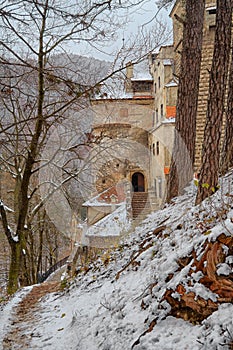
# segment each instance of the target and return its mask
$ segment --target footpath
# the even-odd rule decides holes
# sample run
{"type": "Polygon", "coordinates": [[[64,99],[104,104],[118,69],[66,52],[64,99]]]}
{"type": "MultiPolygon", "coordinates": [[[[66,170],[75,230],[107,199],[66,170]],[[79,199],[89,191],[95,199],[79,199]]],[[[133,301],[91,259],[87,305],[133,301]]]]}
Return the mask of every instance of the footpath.
{"type": "Polygon", "coordinates": [[[59,292],[61,289],[61,282],[60,277],[61,273],[56,273],[52,276],[46,281],[41,284],[35,285],[31,290],[13,309],[12,320],[9,326],[9,330],[2,341],[2,350],[31,350],[30,343],[32,338],[41,336],[37,331],[38,315],[43,314],[43,313],[37,311],[41,311],[42,305],[38,302],[49,293],[59,292]]]}

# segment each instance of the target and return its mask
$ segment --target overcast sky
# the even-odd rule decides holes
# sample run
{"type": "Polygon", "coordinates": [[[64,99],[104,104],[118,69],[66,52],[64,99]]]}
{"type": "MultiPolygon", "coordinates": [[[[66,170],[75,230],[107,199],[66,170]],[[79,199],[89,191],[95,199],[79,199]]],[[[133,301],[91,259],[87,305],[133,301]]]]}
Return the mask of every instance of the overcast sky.
{"type": "MultiPolygon", "coordinates": [[[[117,41],[116,41],[107,47],[103,48],[99,52],[97,51],[91,50],[86,47],[82,47],[82,52],[80,52],[80,47],[78,47],[78,52],[74,52],[76,53],[89,56],[94,56],[97,58],[105,60],[111,60],[113,56],[112,57],[112,52],[115,51],[122,46],[123,40],[126,42],[128,38],[137,33],[140,26],[144,23],[144,29],[148,29],[152,27],[154,22],[153,18],[157,12],[157,8],[155,4],[155,0],[148,0],[144,3],[138,8],[131,11],[129,15],[129,22],[124,28],[120,28],[117,34],[117,41]]],[[[159,13],[158,18],[171,27],[171,20],[169,17],[170,10],[164,10],[159,13]]]]}

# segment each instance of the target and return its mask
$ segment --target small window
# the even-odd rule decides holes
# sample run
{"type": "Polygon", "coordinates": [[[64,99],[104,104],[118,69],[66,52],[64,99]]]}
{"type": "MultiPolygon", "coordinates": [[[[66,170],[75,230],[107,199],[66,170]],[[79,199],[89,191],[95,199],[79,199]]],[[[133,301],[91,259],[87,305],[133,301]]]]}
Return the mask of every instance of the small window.
{"type": "Polygon", "coordinates": [[[155,144],[153,142],[153,155],[155,155],[155,144]]]}
{"type": "Polygon", "coordinates": [[[159,141],[157,141],[156,144],[156,153],[158,156],[160,152],[159,145],[159,141]]]}
{"type": "Polygon", "coordinates": [[[154,93],[156,93],[157,87],[155,82],[154,87],[154,93]]]}
{"type": "Polygon", "coordinates": [[[163,117],[163,112],[164,114],[163,108],[163,104],[161,104],[161,117],[163,117]]]}
{"type": "Polygon", "coordinates": [[[157,124],[159,120],[158,109],[156,109],[156,124],[157,124]]]}
{"type": "Polygon", "coordinates": [[[161,86],[160,76],[159,78],[158,76],[158,88],[162,87],[161,86]]]}
{"type": "Polygon", "coordinates": [[[119,112],[121,118],[127,118],[128,116],[128,109],[126,108],[121,108],[119,112]]]}

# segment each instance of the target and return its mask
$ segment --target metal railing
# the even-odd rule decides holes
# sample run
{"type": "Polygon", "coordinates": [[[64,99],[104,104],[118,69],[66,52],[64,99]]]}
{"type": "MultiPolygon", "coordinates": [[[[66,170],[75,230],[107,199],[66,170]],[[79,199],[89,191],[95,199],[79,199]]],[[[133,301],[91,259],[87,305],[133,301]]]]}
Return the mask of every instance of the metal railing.
{"type": "Polygon", "coordinates": [[[66,257],[62,259],[50,267],[48,270],[41,274],[38,274],[37,279],[37,283],[41,283],[45,281],[51,274],[66,264],[69,257],[70,256],[66,256],[66,257]]]}

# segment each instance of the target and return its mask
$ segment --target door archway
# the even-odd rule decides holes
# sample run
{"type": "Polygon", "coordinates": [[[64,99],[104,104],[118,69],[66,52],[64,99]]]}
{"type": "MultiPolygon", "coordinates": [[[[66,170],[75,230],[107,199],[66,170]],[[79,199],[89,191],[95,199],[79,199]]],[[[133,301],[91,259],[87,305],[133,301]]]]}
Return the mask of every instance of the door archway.
{"type": "Polygon", "coordinates": [[[132,175],[132,184],[134,192],[145,192],[145,182],[144,175],[142,173],[138,172],[137,172],[132,175]]]}

